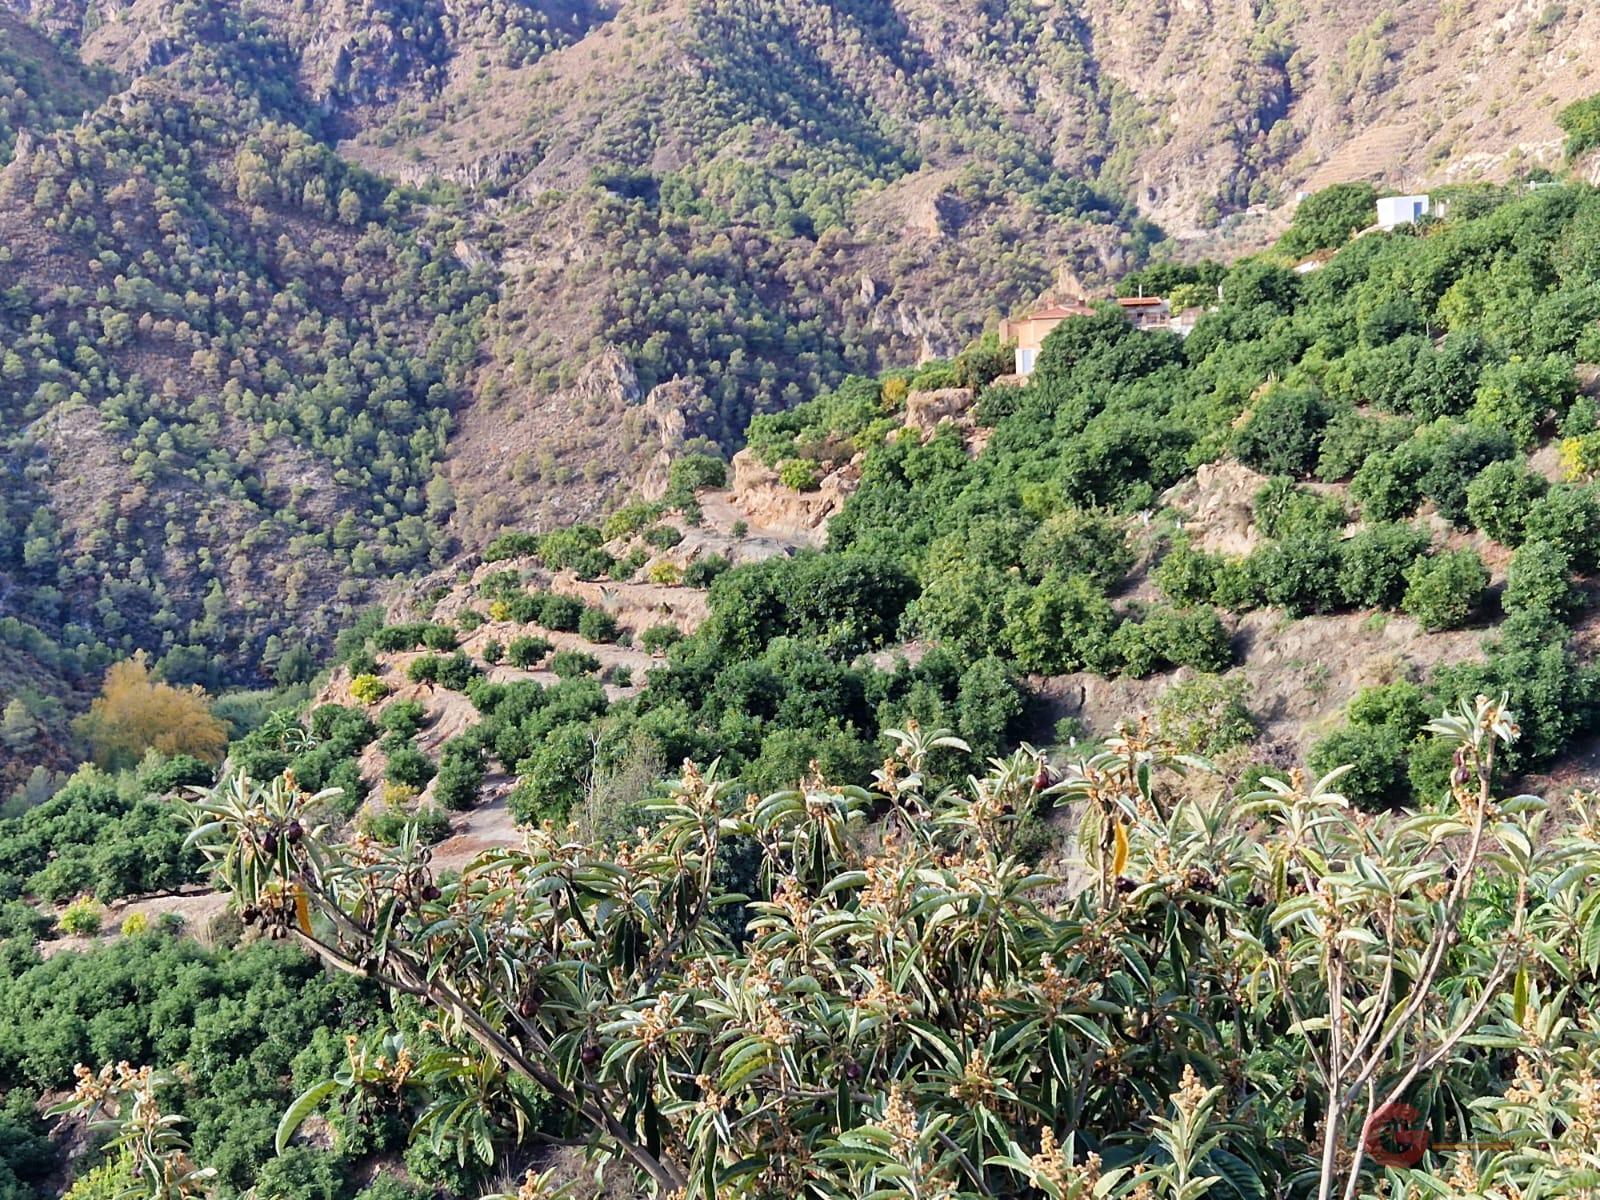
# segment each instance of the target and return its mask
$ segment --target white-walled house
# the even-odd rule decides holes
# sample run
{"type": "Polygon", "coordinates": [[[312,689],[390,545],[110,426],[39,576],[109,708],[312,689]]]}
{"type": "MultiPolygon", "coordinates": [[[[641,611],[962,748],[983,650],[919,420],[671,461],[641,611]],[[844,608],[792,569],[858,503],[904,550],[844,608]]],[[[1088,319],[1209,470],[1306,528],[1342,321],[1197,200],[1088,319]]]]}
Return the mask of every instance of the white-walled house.
{"type": "Polygon", "coordinates": [[[1433,208],[1430,196],[1426,194],[1404,196],[1382,197],[1377,202],[1377,226],[1383,230],[1391,230],[1399,226],[1413,223],[1432,212],[1433,208]]]}

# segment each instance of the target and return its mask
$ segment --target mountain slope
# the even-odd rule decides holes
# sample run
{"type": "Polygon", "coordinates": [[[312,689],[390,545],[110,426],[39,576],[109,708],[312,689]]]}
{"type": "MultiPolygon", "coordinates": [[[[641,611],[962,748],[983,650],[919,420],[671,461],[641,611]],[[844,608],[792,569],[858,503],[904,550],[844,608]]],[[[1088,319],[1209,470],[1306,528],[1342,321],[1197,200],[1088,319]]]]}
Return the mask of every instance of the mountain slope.
{"type": "Polygon", "coordinates": [[[3,434],[16,471],[7,476],[0,567],[14,652],[51,678],[87,682],[107,656],[148,647],[173,677],[218,683],[303,674],[302,638],[316,645],[398,577],[439,565],[508,525],[552,526],[603,513],[632,492],[659,493],[667,460],[687,447],[737,448],[752,415],[788,408],[855,374],[951,353],[1045,288],[1063,264],[1104,285],[1147,259],[1162,228],[1195,240],[1157,253],[1225,252],[1277,232],[1295,189],[1359,174],[1406,186],[1509,172],[1556,158],[1558,104],[1582,93],[1600,18],[1582,9],[1451,0],[1380,16],[1333,4],[1037,4],[991,0],[625,0],[364,0],[360,3],[10,0],[0,11],[13,97],[0,122],[27,137],[5,174],[3,434]]]}

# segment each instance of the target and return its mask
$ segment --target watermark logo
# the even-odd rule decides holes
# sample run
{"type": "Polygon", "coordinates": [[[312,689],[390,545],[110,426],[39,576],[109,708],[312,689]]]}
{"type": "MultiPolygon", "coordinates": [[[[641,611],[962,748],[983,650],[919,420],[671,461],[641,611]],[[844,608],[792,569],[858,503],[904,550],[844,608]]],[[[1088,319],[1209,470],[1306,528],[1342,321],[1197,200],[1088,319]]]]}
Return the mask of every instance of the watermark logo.
{"type": "Polygon", "coordinates": [[[1430,1136],[1418,1110],[1411,1105],[1396,1101],[1384,1105],[1373,1112],[1363,1128],[1362,1139],[1365,1152],[1376,1162],[1387,1167],[1415,1167],[1429,1149],[1430,1136]]]}
{"type": "Polygon", "coordinates": [[[1362,1143],[1366,1155],[1380,1165],[1393,1168],[1414,1168],[1429,1151],[1448,1153],[1463,1150],[1478,1152],[1514,1149],[1513,1141],[1433,1141],[1419,1110],[1408,1104],[1396,1101],[1384,1105],[1374,1111],[1362,1130],[1362,1143]]]}

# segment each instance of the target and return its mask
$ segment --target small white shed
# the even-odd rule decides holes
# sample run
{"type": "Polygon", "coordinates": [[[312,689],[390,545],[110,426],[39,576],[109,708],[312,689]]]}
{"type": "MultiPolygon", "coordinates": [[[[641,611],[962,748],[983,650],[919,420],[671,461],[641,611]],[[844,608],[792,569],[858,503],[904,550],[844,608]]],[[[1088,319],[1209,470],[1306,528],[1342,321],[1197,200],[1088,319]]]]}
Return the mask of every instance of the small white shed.
{"type": "Polygon", "coordinates": [[[1410,224],[1431,213],[1432,205],[1430,195],[1417,195],[1384,197],[1377,200],[1377,224],[1380,229],[1391,230],[1401,225],[1410,224]]]}

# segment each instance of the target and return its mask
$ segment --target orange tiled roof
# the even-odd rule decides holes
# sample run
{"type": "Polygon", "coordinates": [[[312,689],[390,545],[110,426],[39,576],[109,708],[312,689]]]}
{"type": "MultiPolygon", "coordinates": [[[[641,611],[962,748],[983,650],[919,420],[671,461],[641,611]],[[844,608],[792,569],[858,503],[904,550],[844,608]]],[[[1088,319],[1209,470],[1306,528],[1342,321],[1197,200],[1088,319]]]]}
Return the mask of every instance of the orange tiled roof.
{"type": "Polygon", "coordinates": [[[1030,321],[1035,320],[1062,319],[1070,317],[1093,315],[1095,309],[1086,305],[1061,305],[1057,304],[1044,307],[1030,314],[1024,319],[1030,321]]]}

